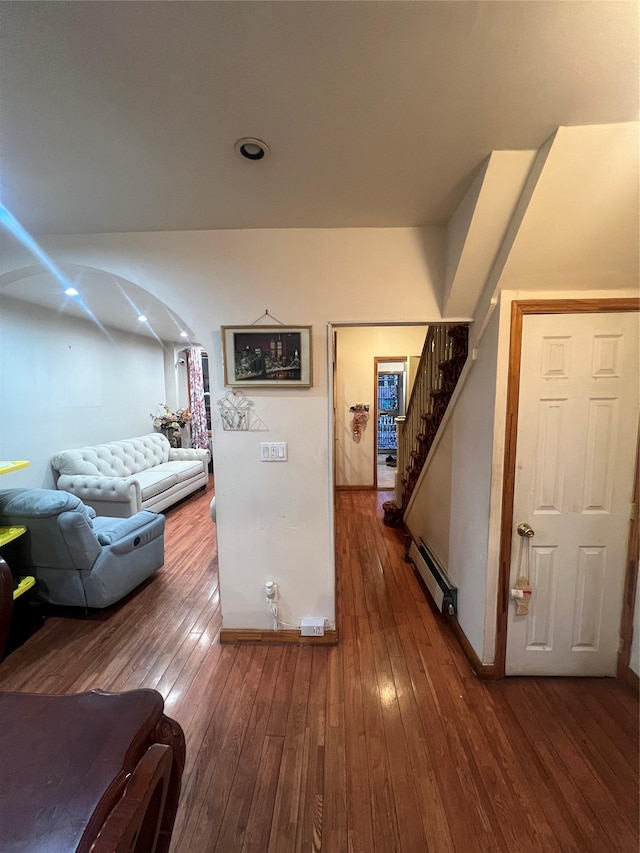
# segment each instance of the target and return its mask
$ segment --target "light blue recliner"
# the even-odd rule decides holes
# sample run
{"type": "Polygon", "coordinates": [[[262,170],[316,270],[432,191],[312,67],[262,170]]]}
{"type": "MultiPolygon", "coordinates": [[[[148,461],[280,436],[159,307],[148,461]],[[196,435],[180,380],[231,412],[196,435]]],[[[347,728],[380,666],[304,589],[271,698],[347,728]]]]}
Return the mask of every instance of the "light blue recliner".
{"type": "Polygon", "coordinates": [[[122,598],[164,564],[164,516],[148,510],[143,510],[128,518],[99,517],[77,497],[67,492],[43,489],[9,489],[0,491],[0,526],[25,525],[28,531],[19,540],[22,566],[37,579],[36,590],[40,599],[51,604],[95,608],[107,607],[122,598]]]}

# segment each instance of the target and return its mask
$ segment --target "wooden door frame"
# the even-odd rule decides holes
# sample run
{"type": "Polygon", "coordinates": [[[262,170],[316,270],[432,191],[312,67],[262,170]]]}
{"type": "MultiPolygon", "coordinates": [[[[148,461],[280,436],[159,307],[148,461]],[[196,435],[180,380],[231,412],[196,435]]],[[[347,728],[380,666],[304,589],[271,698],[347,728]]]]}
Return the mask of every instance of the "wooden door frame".
{"type": "MultiPolygon", "coordinates": [[[[505,442],[501,515],[494,677],[501,678],[505,676],[512,540],[514,487],[515,483],[518,411],[519,399],[523,316],[531,314],[562,314],[623,312],[640,310],[640,298],[598,299],[514,300],[511,306],[511,316],[505,427],[505,442]]],[[[629,605],[633,605],[635,585],[631,595],[627,594],[633,578],[628,565],[626,571],[621,628],[628,632],[633,630],[633,609],[629,615],[629,605]]],[[[622,648],[627,640],[630,649],[631,637],[623,636],[622,648]]]]}
{"type": "Polygon", "coordinates": [[[405,377],[408,360],[408,356],[394,356],[388,357],[374,356],[374,392],[373,396],[374,404],[374,432],[373,439],[374,443],[373,462],[373,489],[377,491],[378,487],[377,463],[378,449],[378,364],[384,362],[394,362],[403,363],[405,367],[405,377]]]}
{"type": "Polygon", "coordinates": [[[638,693],[640,685],[639,676],[630,669],[630,662],[633,634],[633,626],[637,588],[638,566],[640,553],[640,526],[638,509],[640,500],[640,484],[638,479],[640,475],[640,428],[637,438],[633,503],[633,510],[629,528],[629,538],[627,554],[627,563],[620,634],[621,638],[621,645],[618,658],[617,676],[624,678],[638,693]]]}

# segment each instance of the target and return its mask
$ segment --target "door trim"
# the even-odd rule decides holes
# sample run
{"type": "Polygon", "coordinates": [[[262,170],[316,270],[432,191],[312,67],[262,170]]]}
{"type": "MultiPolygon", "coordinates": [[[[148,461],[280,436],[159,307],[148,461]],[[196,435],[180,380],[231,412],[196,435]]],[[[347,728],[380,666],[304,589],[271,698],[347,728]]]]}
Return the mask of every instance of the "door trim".
{"type": "Polygon", "coordinates": [[[637,584],[640,546],[640,525],[638,508],[640,500],[640,485],[638,481],[640,474],[640,429],[637,438],[635,473],[633,499],[634,511],[629,528],[629,538],[627,556],[627,567],[623,599],[623,608],[620,632],[621,640],[621,646],[618,661],[617,674],[628,682],[637,694],[639,689],[639,676],[631,670],[630,663],[637,584]]]}
{"type": "MultiPolygon", "coordinates": [[[[501,515],[495,654],[495,678],[505,677],[507,634],[513,517],[513,506],[516,464],[517,432],[523,316],[529,314],[610,313],[640,310],[640,299],[634,298],[603,299],[513,300],[511,308],[510,343],[509,353],[505,429],[505,442],[501,515]]],[[[625,594],[622,623],[624,626],[629,603],[625,594]]],[[[629,565],[626,566],[625,591],[629,582],[629,565]]],[[[630,630],[633,626],[633,613],[631,613],[630,630]]]]}

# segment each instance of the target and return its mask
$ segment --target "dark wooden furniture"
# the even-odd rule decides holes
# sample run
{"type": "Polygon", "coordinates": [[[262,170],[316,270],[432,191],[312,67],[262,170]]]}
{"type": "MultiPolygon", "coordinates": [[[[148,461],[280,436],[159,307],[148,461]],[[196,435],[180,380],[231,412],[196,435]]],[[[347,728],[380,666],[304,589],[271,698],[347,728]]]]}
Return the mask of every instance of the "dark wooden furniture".
{"type": "Polygon", "coordinates": [[[0,556],[0,662],[4,655],[4,651],[10,628],[13,606],[13,596],[14,580],[8,564],[0,556]]]}
{"type": "Polygon", "coordinates": [[[185,756],[184,734],[178,724],[163,714],[163,697],[155,691],[143,689],[120,693],[91,692],[71,695],[0,693],[0,849],[5,853],[65,853],[89,851],[96,853],[125,853],[164,853],[168,852],[178,802],[185,756]]]}

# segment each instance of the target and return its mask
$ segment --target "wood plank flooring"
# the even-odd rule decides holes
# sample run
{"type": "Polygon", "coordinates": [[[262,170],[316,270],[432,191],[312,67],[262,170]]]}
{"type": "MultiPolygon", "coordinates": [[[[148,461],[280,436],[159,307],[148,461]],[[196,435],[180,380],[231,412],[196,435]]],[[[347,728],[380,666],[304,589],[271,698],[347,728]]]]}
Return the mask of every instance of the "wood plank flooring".
{"type": "Polygon", "coordinates": [[[386,458],[390,455],[396,456],[396,451],[383,453],[377,455],[377,485],[378,489],[391,491],[395,489],[395,480],[397,469],[386,464],[386,458]]]}
{"type": "Polygon", "coordinates": [[[0,690],[62,693],[101,688],[109,691],[152,686],[165,696],[167,712],[182,724],[187,737],[187,762],[173,844],[174,853],[285,853],[303,851],[334,853],[523,853],[556,851],[626,853],[638,850],[638,703],[626,685],[611,679],[508,679],[496,684],[476,680],[446,622],[430,607],[411,568],[402,559],[402,535],[382,525],[380,506],[389,493],[342,491],[337,494],[337,545],[340,643],[336,647],[219,645],[220,620],[215,529],[208,518],[209,489],[167,512],[166,567],[125,601],[104,613],[52,615],[34,636],[0,665],[0,690]]]}

